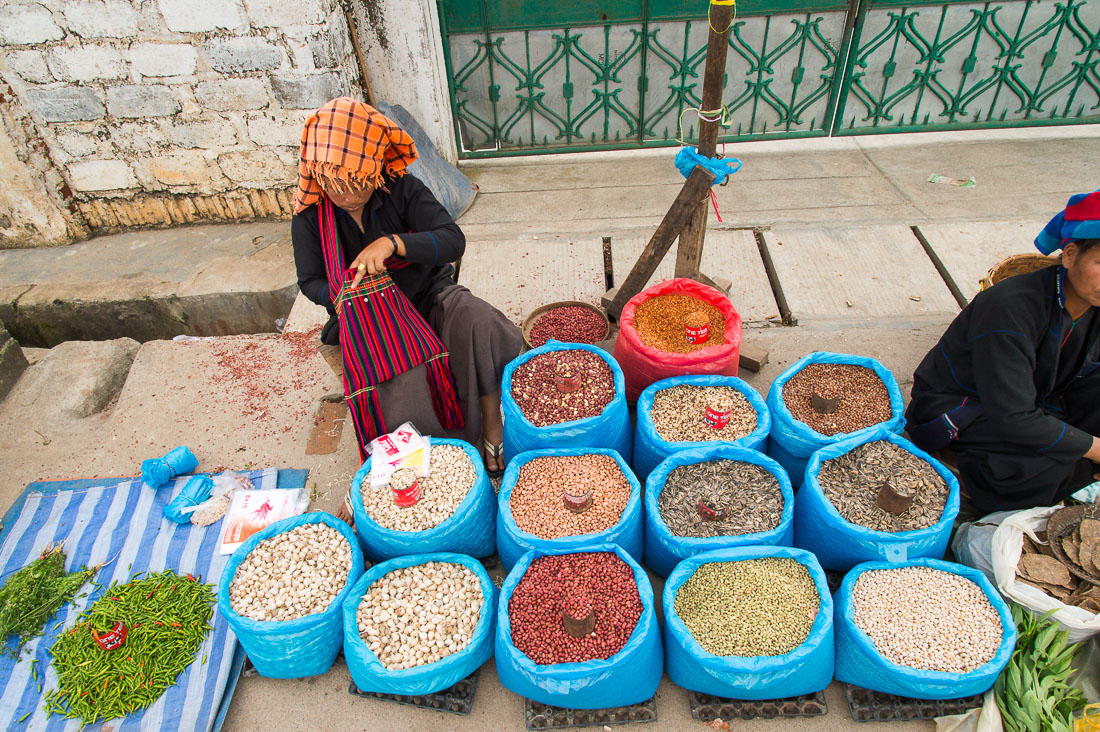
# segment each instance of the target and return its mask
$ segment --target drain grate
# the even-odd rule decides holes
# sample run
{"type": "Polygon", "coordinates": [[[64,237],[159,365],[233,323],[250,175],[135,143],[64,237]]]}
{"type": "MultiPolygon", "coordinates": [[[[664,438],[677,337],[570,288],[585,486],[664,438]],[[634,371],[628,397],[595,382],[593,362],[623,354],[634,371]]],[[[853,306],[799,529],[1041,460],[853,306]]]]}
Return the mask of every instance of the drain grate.
{"type": "Polygon", "coordinates": [[[976,695],[952,700],[927,700],[902,697],[866,689],[845,683],[845,692],[852,719],[857,722],[882,721],[909,721],[928,720],[940,716],[961,714],[983,705],[983,695],[976,695]]]}
{"type": "Polygon", "coordinates": [[[544,704],[526,699],[526,729],[536,730],[560,728],[598,726],[627,723],[657,721],[657,711],[655,698],[645,702],[628,706],[591,710],[580,710],[563,708],[544,704]]]}
{"type": "Polygon", "coordinates": [[[349,686],[349,693],[364,698],[377,699],[420,708],[464,715],[470,714],[477,687],[478,673],[476,672],[445,690],[433,694],[410,696],[360,691],[353,681],[349,686]]]}
{"type": "Polygon", "coordinates": [[[829,712],[824,692],[771,700],[741,700],[718,697],[696,692],[689,692],[689,699],[692,717],[703,722],[710,722],[719,719],[726,721],[733,719],[808,717],[822,716],[829,712]]]}

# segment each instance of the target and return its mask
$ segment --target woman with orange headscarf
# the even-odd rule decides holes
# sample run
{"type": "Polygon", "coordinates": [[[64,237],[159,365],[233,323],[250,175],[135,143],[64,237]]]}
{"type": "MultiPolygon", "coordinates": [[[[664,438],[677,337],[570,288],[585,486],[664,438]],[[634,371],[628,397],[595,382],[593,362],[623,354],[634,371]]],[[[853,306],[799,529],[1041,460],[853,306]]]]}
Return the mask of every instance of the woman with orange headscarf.
{"type": "Polygon", "coordinates": [[[292,235],[299,285],[306,298],[327,308],[331,317],[321,334],[322,343],[341,346],[346,394],[361,451],[370,440],[410,420],[425,434],[459,438],[483,447],[490,475],[503,470],[500,400],[503,369],[523,347],[520,331],[503,314],[455,283],[452,263],[464,254],[465,238],[459,226],[423,183],[405,171],[418,155],[410,135],[369,105],[342,96],[321,107],[307,120],[302,135],[292,235]]]}

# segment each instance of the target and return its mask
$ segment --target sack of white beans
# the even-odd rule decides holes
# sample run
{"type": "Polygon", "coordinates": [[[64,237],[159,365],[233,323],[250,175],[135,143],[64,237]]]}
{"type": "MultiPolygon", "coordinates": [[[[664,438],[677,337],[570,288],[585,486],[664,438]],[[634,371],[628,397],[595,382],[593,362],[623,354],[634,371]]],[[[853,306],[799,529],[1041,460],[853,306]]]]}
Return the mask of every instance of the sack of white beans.
{"type": "Polygon", "coordinates": [[[465,555],[450,553],[432,553],[398,557],[373,566],[357,582],[343,603],[344,635],[344,656],[353,680],[360,691],[414,696],[437,693],[468,677],[492,656],[497,590],[480,561],[465,555]]]}
{"type": "Polygon", "coordinates": [[[531,450],[514,458],[508,465],[499,491],[496,524],[496,545],[502,564],[509,569],[529,550],[576,549],[592,544],[611,543],[619,545],[640,563],[643,549],[642,486],[624,459],[615,450],[596,448],[531,450]]]}
{"type": "Polygon", "coordinates": [[[651,473],[662,460],[680,451],[732,444],[766,453],[772,417],[762,396],[748,383],[737,377],[705,375],[671,377],[654,383],[642,392],[637,403],[637,425],[634,436],[633,467],[642,480],[651,473]]]}
{"type": "Polygon", "coordinates": [[[979,570],[940,560],[923,558],[900,563],[866,562],[851,569],[835,596],[836,679],[879,692],[920,699],[952,699],[982,694],[991,688],[1011,656],[1017,640],[1016,628],[1007,604],[979,570]]]}
{"type": "Polygon", "coordinates": [[[347,524],[329,513],[315,512],[283,519],[252,536],[232,554],[221,576],[218,589],[218,607],[260,675],[271,678],[299,678],[323,674],[329,670],[341,648],[343,639],[342,601],[363,572],[363,557],[354,533],[347,524]]]}
{"type": "Polygon", "coordinates": [[[371,459],[367,460],[353,478],[351,491],[355,528],[365,556],[370,562],[378,562],[399,556],[437,552],[451,552],[480,558],[491,555],[495,549],[495,528],[496,498],[477,450],[465,441],[432,437],[431,441],[430,475],[418,481],[420,498],[414,505],[402,507],[395,502],[394,492],[388,484],[372,488],[370,484],[371,459]]]}

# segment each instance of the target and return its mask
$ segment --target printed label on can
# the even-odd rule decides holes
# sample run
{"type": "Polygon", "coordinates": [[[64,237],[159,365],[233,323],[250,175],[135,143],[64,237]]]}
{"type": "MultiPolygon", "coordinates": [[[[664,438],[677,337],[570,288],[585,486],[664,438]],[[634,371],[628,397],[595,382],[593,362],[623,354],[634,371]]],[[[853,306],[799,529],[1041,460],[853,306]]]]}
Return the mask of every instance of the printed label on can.
{"type": "Polygon", "coordinates": [[[731,411],[720,412],[709,406],[705,410],[705,421],[708,426],[715,429],[719,429],[723,428],[730,422],[731,411]]]}
{"type": "Polygon", "coordinates": [[[400,507],[409,507],[416,504],[420,500],[421,494],[418,480],[406,488],[402,489],[393,489],[394,499],[395,503],[400,507]]]}
{"type": "Polygon", "coordinates": [[[705,343],[709,337],[709,324],[704,324],[699,326],[685,325],[685,334],[688,342],[692,344],[698,344],[705,343]]]}
{"type": "Polygon", "coordinates": [[[108,633],[100,635],[93,629],[91,629],[92,636],[97,644],[105,651],[111,651],[121,647],[125,644],[129,628],[120,621],[116,621],[116,623],[108,633]]]}

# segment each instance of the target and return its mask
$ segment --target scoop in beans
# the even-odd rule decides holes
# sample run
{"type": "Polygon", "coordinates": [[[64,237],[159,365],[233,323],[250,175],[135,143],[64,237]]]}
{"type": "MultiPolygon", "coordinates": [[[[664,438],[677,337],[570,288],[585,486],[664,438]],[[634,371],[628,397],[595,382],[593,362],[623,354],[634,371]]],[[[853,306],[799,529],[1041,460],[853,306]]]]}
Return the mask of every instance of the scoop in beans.
{"type": "Polygon", "coordinates": [[[783,387],[782,394],[785,404],[795,419],[801,421],[818,433],[827,436],[855,431],[889,420],[892,416],[889,392],[882,380],[873,370],[860,365],[843,363],[810,363],[789,379],[783,387]],[[837,409],[830,414],[819,413],[812,408],[812,395],[816,388],[822,397],[839,397],[837,409]]]}
{"type": "Polygon", "coordinates": [[[577,306],[563,306],[546,310],[531,327],[529,339],[533,347],[543,346],[550,339],[564,342],[594,344],[607,337],[607,323],[599,314],[588,308],[577,306]]]}
{"type": "Polygon", "coordinates": [[[666,441],[734,441],[751,434],[757,425],[757,415],[752,405],[740,391],[731,387],[717,386],[697,386],[684,384],[657,391],[654,396],[650,417],[659,436],[666,441]],[[732,402],[729,422],[722,428],[711,428],[705,421],[706,407],[718,395],[722,395],[732,402]]]}
{"type": "Polygon", "coordinates": [[[321,523],[309,523],[263,540],[248,554],[238,567],[229,588],[230,603],[233,610],[243,617],[261,621],[288,621],[326,610],[345,587],[352,564],[352,552],[348,541],[336,529],[321,523]]]}
{"type": "Polygon", "coordinates": [[[631,487],[617,461],[608,455],[589,454],[574,456],[551,456],[534,458],[520,468],[518,479],[510,497],[509,506],[518,528],[543,539],[554,539],[562,537],[601,532],[618,524],[629,499],[631,487]],[[582,513],[574,513],[567,508],[563,499],[563,492],[581,494],[592,488],[592,505],[582,513]]]}
{"type": "Polygon", "coordinates": [[[471,641],[480,616],[484,598],[479,577],[465,565],[446,562],[428,562],[423,564],[391,571],[371,584],[359,604],[356,615],[360,636],[383,665],[390,670],[406,669],[435,662],[465,648],[471,641]]]}
{"type": "Polygon", "coordinates": [[[404,508],[397,505],[394,500],[393,492],[388,484],[372,488],[364,479],[361,490],[365,511],[371,519],[381,526],[392,530],[414,532],[432,529],[451,517],[470,491],[476,479],[476,470],[465,450],[458,446],[444,444],[431,446],[429,477],[419,479],[421,497],[416,504],[404,508]]]}
{"type": "Polygon", "coordinates": [[[634,325],[644,345],[666,352],[677,353],[688,353],[702,348],[725,344],[726,319],[718,308],[695,297],[681,294],[670,294],[651,297],[639,305],[635,312],[634,325]],[[708,337],[705,342],[692,344],[688,341],[685,330],[685,317],[700,311],[706,316],[708,324],[708,337]]]}
{"type": "Polygon", "coordinates": [[[954,673],[967,673],[992,660],[1002,642],[1003,630],[999,615],[979,586],[965,577],[929,567],[905,567],[894,569],[865,571],[857,578],[853,594],[853,620],[871,639],[879,653],[892,662],[913,668],[954,673]]]}
{"type": "Polygon", "coordinates": [[[578,350],[562,350],[540,354],[519,365],[513,373],[511,388],[512,398],[528,420],[538,428],[599,415],[615,396],[613,371],[600,356],[590,351],[578,350]],[[576,392],[562,393],[555,384],[555,375],[560,367],[572,368],[581,373],[581,386],[576,392]]]}

